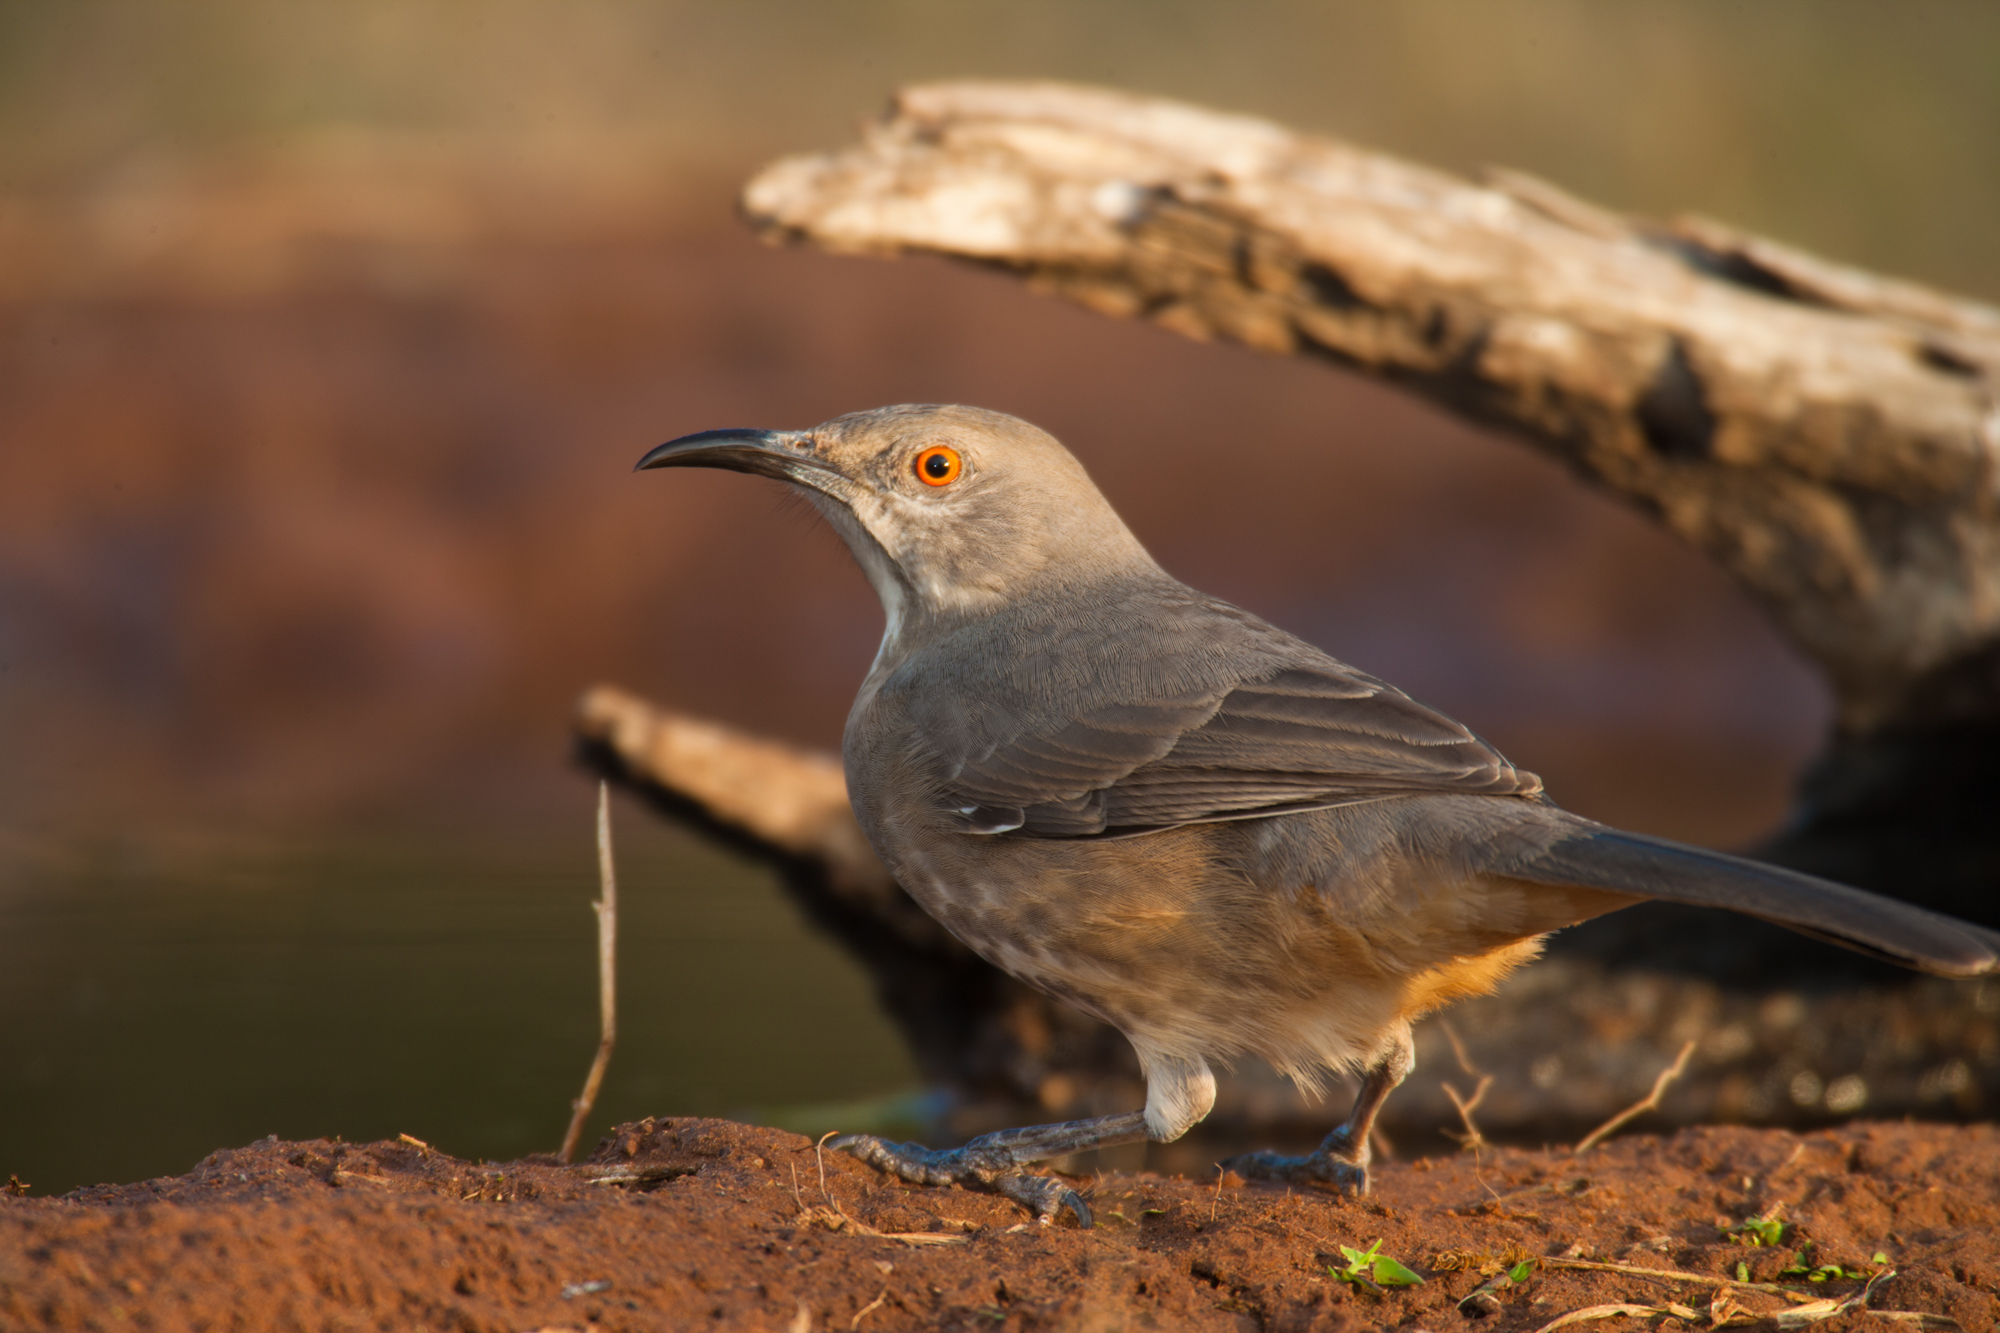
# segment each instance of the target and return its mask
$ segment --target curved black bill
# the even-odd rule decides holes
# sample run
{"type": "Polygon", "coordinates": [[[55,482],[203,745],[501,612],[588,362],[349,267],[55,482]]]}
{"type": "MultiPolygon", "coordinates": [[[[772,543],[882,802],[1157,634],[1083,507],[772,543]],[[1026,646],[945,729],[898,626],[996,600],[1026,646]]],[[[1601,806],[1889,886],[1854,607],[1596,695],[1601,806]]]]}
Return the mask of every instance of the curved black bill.
{"type": "Polygon", "coordinates": [[[677,438],[651,450],[637,463],[635,470],[682,466],[718,468],[778,479],[826,491],[833,477],[845,479],[839,468],[816,454],[810,433],[744,429],[709,430],[677,438]]]}
{"type": "Polygon", "coordinates": [[[766,451],[778,446],[782,438],[781,432],[744,428],[731,428],[702,431],[673,439],[650,450],[635,465],[634,471],[680,465],[728,466],[720,460],[723,455],[740,453],[743,449],[766,451]]]}

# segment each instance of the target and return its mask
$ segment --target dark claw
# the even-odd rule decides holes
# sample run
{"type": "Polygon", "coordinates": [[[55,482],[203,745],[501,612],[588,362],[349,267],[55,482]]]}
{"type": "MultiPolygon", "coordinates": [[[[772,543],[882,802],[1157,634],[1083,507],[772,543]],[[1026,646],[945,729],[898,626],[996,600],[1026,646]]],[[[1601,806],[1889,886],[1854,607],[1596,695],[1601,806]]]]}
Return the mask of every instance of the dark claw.
{"type": "Polygon", "coordinates": [[[1052,1223],[1065,1208],[1071,1212],[1080,1228],[1089,1229],[1094,1222],[1090,1209],[1079,1193],[1056,1178],[1015,1172],[984,1178],[983,1186],[1021,1204],[1032,1212],[1038,1221],[1046,1225],[1052,1223]]]}
{"type": "Polygon", "coordinates": [[[1285,1156],[1269,1150],[1260,1150],[1230,1158],[1219,1164],[1225,1171],[1232,1171],[1246,1179],[1277,1182],[1307,1186],[1330,1187],[1339,1192],[1358,1196],[1367,1194],[1369,1186],[1367,1164],[1344,1160],[1323,1148],[1301,1157],[1285,1156]]]}

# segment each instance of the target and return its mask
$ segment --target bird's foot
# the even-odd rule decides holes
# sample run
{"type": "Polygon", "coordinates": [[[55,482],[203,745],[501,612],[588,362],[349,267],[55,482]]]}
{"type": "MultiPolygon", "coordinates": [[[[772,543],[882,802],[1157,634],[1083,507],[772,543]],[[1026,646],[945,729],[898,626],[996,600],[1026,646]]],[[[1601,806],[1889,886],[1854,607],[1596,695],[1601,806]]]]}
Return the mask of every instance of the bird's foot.
{"type": "Polygon", "coordinates": [[[826,1146],[845,1152],[885,1172],[914,1183],[928,1185],[958,1185],[997,1193],[1028,1208],[1040,1224],[1051,1224],[1066,1207],[1081,1228],[1092,1228],[1093,1217],[1081,1194],[1058,1178],[1030,1174],[1019,1169],[1024,1159],[1018,1145],[1007,1140],[1024,1131],[1005,1131],[976,1138],[958,1149],[933,1149],[911,1143],[893,1143],[872,1135],[848,1134],[829,1140],[826,1146]]]}
{"type": "Polygon", "coordinates": [[[1314,1152],[1301,1156],[1287,1156],[1268,1150],[1246,1153],[1222,1161],[1221,1167],[1248,1180],[1272,1181],[1314,1187],[1328,1187],[1345,1194],[1366,1195],[1369,1188],[1369,1151],[1365,1140],[1359,1145],[1353,1144],[1348,1127],[1343,1126],[1333,1131],[1314,1152]]]}

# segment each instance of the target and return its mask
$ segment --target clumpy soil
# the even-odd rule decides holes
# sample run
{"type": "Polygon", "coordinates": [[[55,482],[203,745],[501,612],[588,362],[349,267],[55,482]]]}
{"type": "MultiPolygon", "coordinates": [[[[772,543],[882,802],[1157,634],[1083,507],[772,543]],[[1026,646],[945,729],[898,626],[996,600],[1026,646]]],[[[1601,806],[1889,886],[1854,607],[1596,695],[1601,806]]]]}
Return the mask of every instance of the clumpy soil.
{"type": "MultiPolygon", "coordinates": [[[[1992,1328],[2000,1308],[2000,1134],[1992,1127],[1865,1123],[1807,1135],[1723,1127],[1614,1140],[1587,1155],[1505,1148],[1379,1166],[1373,1195],[1357,1200],[1207,1179],[1105,1174],[1085,1181],[1098,1226],[1037,1226],[994,1195],[904,1186],[837,1154],[820,1162],[807,1138],[707,1119],[655,1119],[619,1127],[586,1163],[466,1163],[411,1140],[363,1144],[267,1141],[214,1154],[184,1176],[82,1190],[63,1198],[0,1197],[0,1328],[599,1330],[688,1328],[798,1330],[1187,1328],[1530,1333],[1577,1309],[1612,1303],[1682,1307],[1681,1317],[1635,1315],[1567,1327],[1613,1332],[1711,1325],[1732,1300],[1754,1314],[1787,1307],[1779,1294],[1543,1264],[1520,1284],[1499,1287],[1478,1317],[1458,1307],[1487,1277],[1525,1256],[1564,1256],[1741,1281],[1796,1284],[1808,1300],[1855,1293],[1860,1282],[1782,1277],[1796,1263],[1895,1273],[1870,1292],[1871,1310],[1938,1314],[1973,1332],[1992,1328]],[[1330,1276],[1342,1248],[1374,1244],[1427,1279],[1374,1294],[1330,1276]],[[1751,1217],[1777,1214],[1789,1223],[1776,1246],[1745,1246],[1723,1234],[1751,1217]]],[[[1950,1327],[1940,1320],[1890,1322],[1856,1308],[1816,1326],[1826,1330],[1950,1327]]]]}

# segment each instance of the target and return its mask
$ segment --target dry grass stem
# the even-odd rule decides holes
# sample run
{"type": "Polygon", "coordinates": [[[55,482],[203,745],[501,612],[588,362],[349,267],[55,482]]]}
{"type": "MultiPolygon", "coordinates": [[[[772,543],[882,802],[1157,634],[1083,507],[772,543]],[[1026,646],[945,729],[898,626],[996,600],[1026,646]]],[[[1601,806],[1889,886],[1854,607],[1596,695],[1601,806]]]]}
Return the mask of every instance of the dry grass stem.
{"type": "Polygon", "coordinates": [[[1667,1087],[1684,1072],[1696,1045],[1694,1039],[1685,1042],[1674,1062],[1657,1077],[1651,1090],[1646,1097],[1612,1117],[1578,1142],[1573,1151],[1579,1154],[1587,1151],[1627,1123],[1645,1112],[1657,1109],[1667,1087]]]}
{"type": "Polygon", "coordinates": [[[1440,1086],[1457,1110],[1464,1128],[1464,1134],[1444,1133],[1458,1141],[1463,1149],[1476,1152],[1484,1145],[1485,1141],[1473,1118],[1473,1112],[1479,1107],[1492,1084],[1493,1077],[1481,1070],[1471,1062],[1461,1038],[1448,1020],[1440,1019],[1439,1025],[1450,1044],[1459,1067],[1467,1076],[1478,1080],[1470,1097],[1462,1095],[1453,1083],[1440,1080],[1440,1086]]]}
{"type": "Polygon", "coordinates": [[[1445,1131],[1450,1137],[1457,1139],[1463,1149],[1476,1151],[1484,1145],[1484,1139],[1473,1118],[1473,1113],[1483,1100],[1493,1081],[1492,1075],[1483,1075],[1469,1098],[1462,1096],[1450,1081],[1441,1081],[1441,1087],[1451,1101],[1460,1116],[1464,1129],[1464,1134],[1455,1134],[1445,1131]]]}
{"type": "Polygon", "coordinates": [[[850,1322],[850,1330],[857,1330],[863,1318],[885,1304],[889,1289],[889,1285],[885,1283],[881,1291],[874,1300],[857,1312],[850,1322]]]}
{"type": "Polygon", "coordinates": [[[831,1194],[827,1179],[823,1152],[824,1144],[831,1138],[836,1136],[837,1131],[827,1131],[815,1143],[815,1151],[820,1187],[828,1207],[837,1213],[841,1212],[837,1202],[831,1194]]]}
{"type": "Polygon", "coordinates": [[[615,965],[617,909],[615,866],[613,857],[607,782],[600,781],[596,828],[601,892],[600,900],[593,904],[598,921],[601,1039],[580,1096],[573,1103],[573,1112],[559,1155],[565,1163],[573,1160],[583,1127],[599,1093],[616,1041],[616,980],[615,965]]]}
{"type": "MultiPolygon", "coordinates": [[[[1762,1284],[1734,1284],[1693,1274],[1673,1273],[1674,1280],[1712,1282],[1720,1287],[1709,1303],[1705,1321],[1713,1328],[1767,1323],[1779,1330],[1801,1329],[1858,1310],[1879,1318],[1943,1330],[1956,1330],[1962,1327],[1950,1317],[1919,1312],[1871,1310],[1866,1305],[1875,1287],[1895,1275],[1892,1269],[1875,1274],[1860,1291],[1841,1297],[1809,1301],[1782,1310],[1762,1312],[1749,1309],[1732,1299],[1735,1290],[1773,1291],[1797,1300],[1799,1293],[1762,1284]]],[[[1566,1314],[1536,1329],[1534,1333],[1548,1333],[1571,1324],[1614,1317],[1671,1318],[1694,1324],[1703,1321],[1703,1314],[1684,1304],[1669,1302],[1657,1305],[1609,1304],[1583,1308],[1566,1314]]],[[[1553,1267],[1573,1267],[1662,1276],[1667,1274],[1628,1266],[1547,1259],[1540,1262],[1553,1267]]]]}
{"type": "Polygon", "coordinates": [[[1456,1061],[1462,1072],[1469,1077],[1477,1078],[1483,1077],[1485,1072],[1471,1062],[1462,1039],[1449,1019],[1440,1017],[1437,1024],[1446,1037],[1452,1049],[1456,1061]]]}
{"type": "Polygon", "coordinates": [[[1549,1333],[1571,1324],[1600,1319],[1629,1316],[1644,1318],[1660,1316],[1673,1316],[1693,1323],[1698,1317],[1695,1311],[1688,1307],[1672,1304],[1659,1306],[1619,1303],[1593,1306],[1572,1311],[1540,1327],[1534,1333],[1549,1333]]]}
{"type": "Polygon", "coordinates": [[[1742,1282],[1729,1278],[1680,1270],[1665,1270],[1617,1263],[1555,1257],[1538,1257],[1535,1262],[1548,1268],[1611,1272],[1669,1283],[1688,1283],[1724,1289],[1750,1291],[1781,1296],[1795,1300],[1804,1300],[1803,1294],[1794,1288],[1768,1283],[1742,1282]]]}

